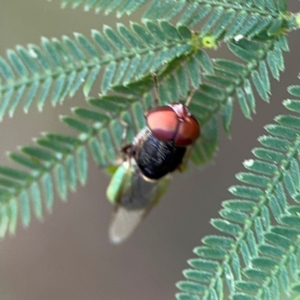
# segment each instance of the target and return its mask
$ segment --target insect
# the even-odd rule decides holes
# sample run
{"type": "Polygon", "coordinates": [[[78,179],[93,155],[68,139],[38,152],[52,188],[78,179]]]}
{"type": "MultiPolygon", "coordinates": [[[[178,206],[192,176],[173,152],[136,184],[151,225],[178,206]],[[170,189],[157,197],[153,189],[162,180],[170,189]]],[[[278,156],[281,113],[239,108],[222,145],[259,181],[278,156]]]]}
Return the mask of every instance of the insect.
{"type": "Polygon", "coordinates": [[[165,106],[159,106],[151,110],[145,114],[147,126],[138,133],[131,144],[123,148],[122,151],[125,155],[125,160],[117,169],[113,175],[107,190],[107,197],[111,203],[115,206],[111,219],[109,229],[109,234],[110,240],[114,243],[120,243],[127,239],[137,227],[141,221],[158,202],[166,191],[171,180],[172,174],[175,170],[181,170],[185,163],[192,145],[200,135],[200,127],[196,119],[191,113],[186,105],[178,103],[172,103],[165,106]]]}

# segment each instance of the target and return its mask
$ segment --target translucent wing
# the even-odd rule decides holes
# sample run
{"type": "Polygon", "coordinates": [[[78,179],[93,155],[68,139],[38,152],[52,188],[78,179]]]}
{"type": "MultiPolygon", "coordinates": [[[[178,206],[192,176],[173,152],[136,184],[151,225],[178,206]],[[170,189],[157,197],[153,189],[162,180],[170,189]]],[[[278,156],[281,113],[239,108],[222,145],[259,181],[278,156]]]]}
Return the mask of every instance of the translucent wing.
{"type": "Polygon", "coordinates": [[[117,170],[113,176],[107,191],[107,196],[109,200],[115,204],[115,209],[112,216],[109,228],[109,234],[110,240],[114,243],[121,243],[131,235],[138,226],[141,221],[148,213],[152,207],[158,203],[161,197],[167,189],[171,179],[171,175],[168,175],[159,180],[151,181],[142,176],[133,158],[129,161],[125,161],[117,170]]]}

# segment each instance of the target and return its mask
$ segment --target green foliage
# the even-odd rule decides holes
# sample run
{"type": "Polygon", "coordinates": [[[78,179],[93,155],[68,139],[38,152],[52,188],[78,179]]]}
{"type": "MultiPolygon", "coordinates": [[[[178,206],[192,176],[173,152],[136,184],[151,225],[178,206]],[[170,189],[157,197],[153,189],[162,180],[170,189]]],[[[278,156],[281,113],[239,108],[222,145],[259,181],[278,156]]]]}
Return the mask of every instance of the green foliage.
{"type": "Polygon", "coordinates": [[[233,198],[222,202],[223,209],[219,212],[221,217],[211,222],[214,227],[221,232],[221,235],[207,236],[202,239],[203,245],[195,248],[194,252],[199,258],[188,260],[189,265],[194,269],[187,269],[183,273],[187,281],[179,282],[177,286],[183,292],[176,295],[178,299],[221,299],[226,284],[232,299],[280,299],[281,294],[286,299],[292,299],[299,291],[299,280],[300,250],[299,246],[300,178],[299,154],[300,120],[300,86],[292,86],[288,89],[290,94],[298,99],[287,99],[283,103],[288,110],[297,114],[280,115],[275,118],[276,123],[264,126],[268,134],[259,138],[261,146],[253,149],[254,158],[244,161],[246,171],[238,173],[236,177],[242,183],[229,188],[233,198]]]}
{"type": "Polygon", "coordinates": [[[162,0],[148,1],[142,0],[136,1],[130,0],[124,1],[118,0],[114,1],[98,0],[62,0],[62,7],[69,5],[75,8],[83,4],[86,11],[93,9],[97,12],[104,11],[106,15],[116,11],[118,18],[124,14],[130,14],[139,9],[148,6],[142,17],[143,20],[158,20],[158,19],[171,21],[176,20],[177,24],[184,24],[191,27],[201,24],[202,35],[210,34],[218,39],[222,34],[226,40],[238,35],[253,37],[262,31],[266,31],[271,35],[276,34],[284,28],[289,28],[294,22],[293,17],[288,14],[285,0],[271,0],[249,1],[240,0],[236,1],[196,0],[191,1],[183,0],[178,1],[170,0],[162,0]],[[226,27],[226,32],[223,28],[226,27]]]}
{"type": "MultiPolygon", "coordinates": [[[[117,164],[122,158],[120,153],[124,122],[129,125],[127,140],[123,143],[130,143],[139,130],[145,126],[143,114],[153,102],[153,79],[149,76],[132,84],[111,87],[115,92],[98,98],[89,99],[90,108],[73,108],[74,117],[65,116],[60,119],[79,133],[78,137],[66,137],[56,134],[47,134],[42,138],[36,140],[37,147],[23,147],[20,154],[16,153],[10,154],[11,159],[27,168],[25,175],[21,176],[24,172],[17,169],[9,169],[18,177],[19,184],[11,180],[11,174],[1,173],[4,181],[0,183],[3,188],[3,202],[8,208],[11,202],[15,202],[15,214],[19,210],[22,217],[23,225],[29,225],[31,205],[36,217],[43,218],[42,204],[43,200],[47,209],[51,210],[55,196],[54,189],[63,201],[68,198],[68,190],[74,191],[79,183],[84,184],[87,179],[87,154],[89,149],[96,164],[101,167],[106,167],[117,164]]],[[[194,145],[191,159],[196,165],[200,166],[212,160],[218,146],[218,114],[222,115],[222,121],[225,131],[229,134],[233,111],[233,99],[237,98],[240,106],[246,117],[250,117],[250,111],[255,112],[255,100],[253,94],[253,89],[250,83],[251,79],[255,88],[260,91],[253,76],[265,78],[265,82],[269,82],[269,76],[266,66],[269,57],[277,53],[281,54],[271,63],[277,78],[283,67],[282,50],[288,50],[284,36],[265,43],[257,41],[245,41],[233,42],[229,44],[229,49],[240,58],[244,59],[247,63],[238,63],[233,61],[218,59],[211,60],[207,54],[201,49],[188,55],[182,55],[173,59],[166,67],[162,68],[159,74],[159,94],[164,104],[186,98],[191,88],[197,89],[200,83],[200,90],[194,93],[190,107],[202,126],[202,139],[194,145]],[[240,101],[242,94],[245,101],[240,101]],[[251,60],[245,60],[251,56],[251,60]]],[[[261,93],[266,101],[271,86],[267,83],[261,93]]],[[[16,225],[9,227],[10,217],[6,225],[14,232],[16,225]]],[[[17,216],[11,217],[16,223],[17,216]]]]}
{"type": "Polygon", "coordinates": [[[127,84],[161,68],[164,64],[185,53],[191,51],[191,32],[184,26],[175,27],[166,22],[154,23],[149,21],[143,26],[132,22],[130,29],[119,23],[117,31],[105,25],[102,33],[93,29],[91,39],[77,33],[74,40],[64,35],[61,41],[55,38],[51,40],[42,37],[42,48],[32,44],[26,48],[19,46],[14,50],[7,50],[8,62],[0,57],[0,79],[2,83],[0,87],[1,100],[0,109],[0,120],[8,112],[11,117],[18,105],[23,101],[23,108],[26,113],[33,101],[38,98],[37,106],[40,111],[48,98],[53,106],[64,101],[67,96],[73,97],[82,86],[84,96],[88,95],[102,69],[104,73],[101,79],[101,91],[105,94],[111,86],[118,84],[127,84]]]}
{"type": "MultiPolygon", "coordinates": [[[[278,80],[284,68],[283,53],[289,50],[286,33],[299,27],[299,16],[288,11],[284,0],[240,0],[236,1],[196,0],[138,0],[62,0],[62,6],[82,7],[86,10],[109,13],[116,12],[118,17],[133,13],[139,9],[144,10],[141,24],[132,23],[128,26],[118,23],[116,29],[106,26],[100,31],[93,30],[90,38],[76,32],[73,39],[65,36],[61,40],[42,38],[40,45],[17,46],[15,50],[7,50],[7,58],[0,58],[0,118],[13,114],[19,105],[26,113],[34,101],[41,112],[47,100],[54,106],[81,91],[89,106],[73,108],[72,115],[59,117],[61,121],[76,131],[73,137],[49,132],[35,140],[35,146],[24,146],[8,155],[17,167],[0,166],[0,237],[4,237],[6,232],[15,233],[19,218],[25,227],[30,224],[32,212],[39,219],[43,218],[45,209],[52,210],[55,196],[67,201],[68,193],[87,181],[89,154],[100,168],[114,167],[122,162],[121,147],[132,142],[137,133],[145,126],[144,112],[154,103],[154,72],[158,77],[160,103],[183,102],[191,95],[190,109],[201,125],[201,138],[193,147],[190,160],[199,167],[212,161],[218,148],[220,124],[229,137],[235,102],[239,106],[244,116],[250,119],[256,111],[257,97],[269,103],[271,91],[270,77],[278,80]],[[225,42],[232,58],[223,59],[211,53],[225,42]],[[125,128],[129,130],[123,142],[125,128]]],[[[265,126],[268,134],[258,139],[262,146],[253,150],[254,158],[243,162],[247,170],[236,175],[241,184],[229,188],[234,197],[223,202],[220,218],[212,220],[212,224],[221,234],[203,237],[203,245],[195,248],[194,252],[198,257],[188,261],[191,268],[183,272],[186,280],[176,284],[181,291],[176,298],[181,300],[224,299],[227,288],[232,299],[278,299],[282,293],[289,297],[300,291],[299,271],[300,257],[299,241],[300,213],[299,137],[300,121],[300,86],[290,86],[288,90],[293,98],[283,102],[287,109],[296,114],[277,116],[276,123],[265,126]]]]}

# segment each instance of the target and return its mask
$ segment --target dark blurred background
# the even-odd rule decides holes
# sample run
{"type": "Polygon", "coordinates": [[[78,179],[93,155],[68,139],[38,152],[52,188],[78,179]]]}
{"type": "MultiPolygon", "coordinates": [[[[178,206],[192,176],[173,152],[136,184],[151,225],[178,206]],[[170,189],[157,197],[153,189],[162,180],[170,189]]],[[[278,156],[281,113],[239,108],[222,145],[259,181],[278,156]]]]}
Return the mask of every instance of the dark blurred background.
{"type": "MultiPolygon", "coordinates": [[[[297,75],[300,69],[299,60],[299,36],[291,32],[289,39],[291,52],[286,54],[286,73],[282,74],[280,83],[272,81],[272,90],[271,105],[258,100],[257,113],[251,122],[243,117],[238,106],[235,106],[231,141],[221,132],[220,149],[214,163],[201,170],[191,167],[188,173],[181,175],[176,175],[170,188],[160,205],[151,213],[131,239],[121,246],[114,246],[109,243],[107,236],[107,228],[112,208],[105,198],[105,192],[109,179],[91,161],[87,186],[82,187],[75,193],[70,193],[66,204],[56,199],[52,214],[45,214],[44,222],[39,222],[34,218],[28,229],[18,228],[16,236],[7,238],[0,243],[0,300],[78,300],[89,299],[118,300],[122,299],[133,300],[174,299],[175,283],[183,278],[181,272],[187,266],[186,259],[193,257],[192,249],[199,245],[202,236],[216,232],[209,224],[210,219],[218,216],[222,200],[229,198],[228,187],[236,183],[235,173],[243,170],[242,161],[252,157],[250,150],[258,145],[257,137],[265,133],[263,125],[270,123],[277,114],[286,113],[280,101],[287,97],[286,86],[292,84],[298,84],[297,75]]],[[[0,10],[0,55],[5,57],[5,49],[30,43],[39,44],[41,35],[50,38],[79,32],[89,36],[91,28],[101,30],[103,24],[115,25],[116,21],[114,14],[108,16],[96,15],[92,12],[84,13],[82,8],[60,10],[60,1],[53,2],[28,0],[2,0],[0,10]]],[[[83,105],[83,95],[79,93],[75,98],[66,100],[63,106],[53,108],[47,103],[43,113],[39,113],[34,104],[27,115],[18,109],[13,120],[6,116],[0,127],[0,164],[8,164],[5,151],[15,151],[19,145],[28,145],[44,131],[72,132],[58,121],[58,114],[70,114],[70,107],[83,105]]],[[[289,9],[296,12],[300,7],[299,3],[293,2],[289,9]]],[[[226,47],[222,46],[217,55],[221,56],[226,47]]],[[[128,23],[128,19],[121,19],[120,22],[128,23]]]]}

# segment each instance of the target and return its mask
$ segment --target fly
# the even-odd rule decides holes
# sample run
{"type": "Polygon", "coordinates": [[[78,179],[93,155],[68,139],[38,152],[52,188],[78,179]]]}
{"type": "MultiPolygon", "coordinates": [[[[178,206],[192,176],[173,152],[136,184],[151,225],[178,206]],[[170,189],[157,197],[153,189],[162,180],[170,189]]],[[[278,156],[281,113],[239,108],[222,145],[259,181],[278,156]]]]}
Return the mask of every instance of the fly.
{"type": "Polygon", "coordinates": [[[109,228],[109,234],[110,240],[114,243],[121,243],[131,235],[143,219],[149,212],[159,201],[168,188],[173,172],[177,170],[181,170],[186,162],[192,145],[200,135],[200,128],[199,124],[186,105],[179,103],[172,103],[165,106],[159,106],[144,114],[148,125],[138,133],[131,144],[121,149],[125,156],[125,160],[117,169],[113,175],[107,190],[107,197],[111,203],[115,206],[112,216],[109,228]]]}

